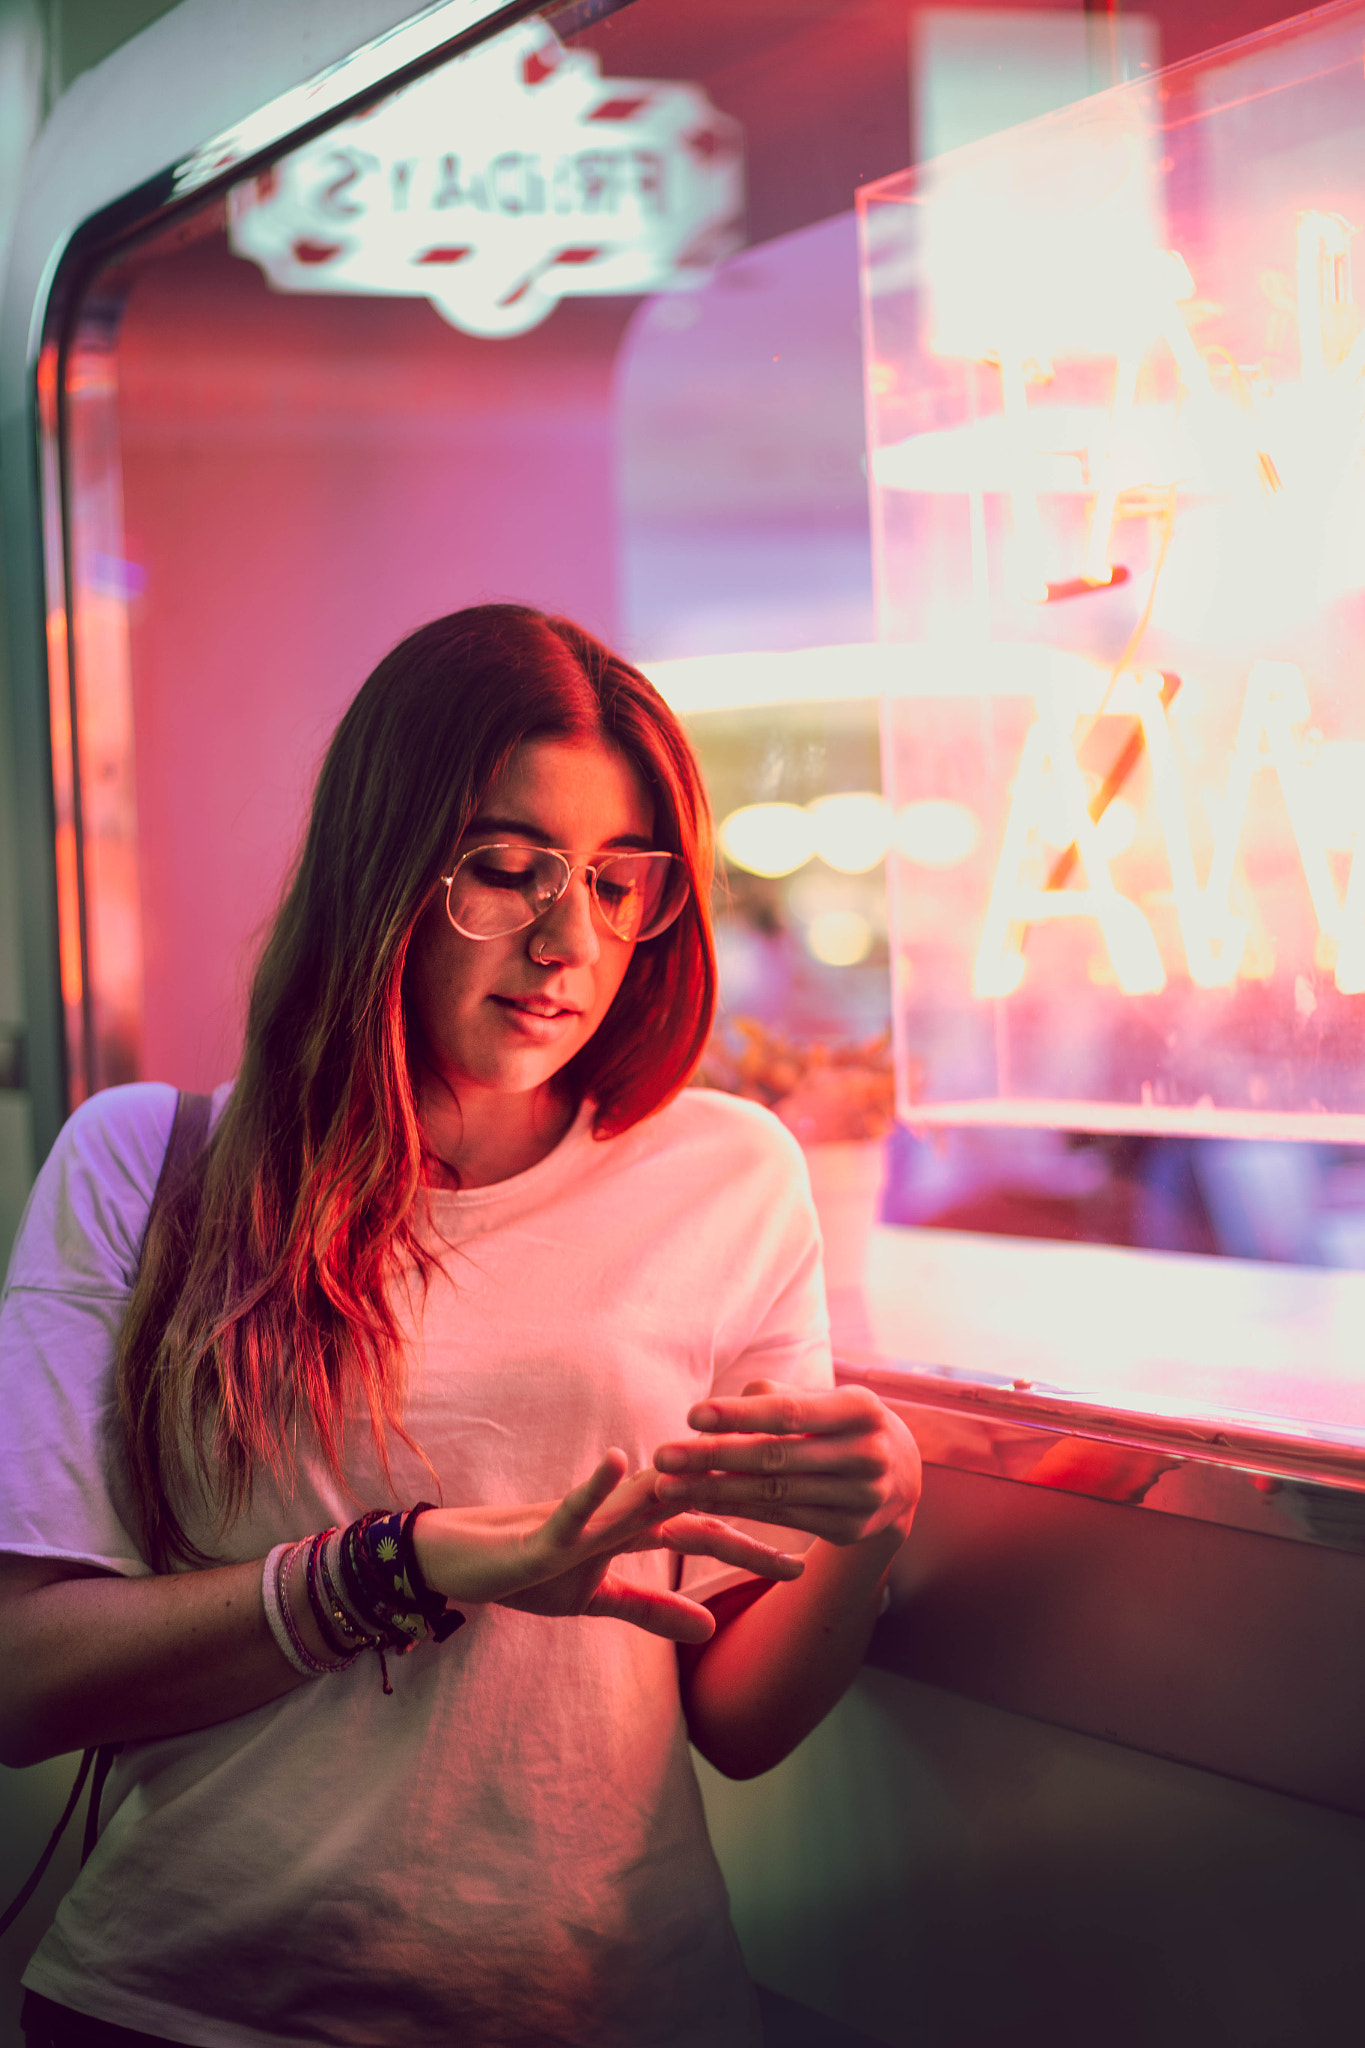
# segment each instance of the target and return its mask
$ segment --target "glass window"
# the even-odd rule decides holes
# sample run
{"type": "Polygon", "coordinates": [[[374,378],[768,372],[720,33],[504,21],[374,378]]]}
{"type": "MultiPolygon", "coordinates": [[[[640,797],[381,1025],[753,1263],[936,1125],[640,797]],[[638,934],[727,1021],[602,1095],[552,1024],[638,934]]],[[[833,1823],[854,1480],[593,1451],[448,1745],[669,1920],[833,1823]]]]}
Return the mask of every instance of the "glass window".
{"type": "Polygon", "coordinates": [[[495,596],[566,611],[640,662],[693,731],[720,823],[723,1014],[706,1077],[769,1101],[806,1142],[825,1224],[836,1338],[847,1355],[1092,1393],[1139,1408],[1257,1412],[1296,1426],[1365,1426],[1365,1384],[1349,1344],[1365,1269],[1365,1099],[1358,1020],[1365,997],[1365,871],[1354,867],[1365,735],[1353,683],[1360,619],[1360,322],[1353,285],[1365,8],[1340,7],[1156,78],[1192,11],[1111,17],[839,4],[733,7],[637,0],[534,15],[260,169],[214,186],[108,256],[42,366],[51,591],[50,641],[62,967],[73,1097],[137,1075],[210,1086],[234,1066],[251,950],[281,891],[325,737],[368,669],[403,632],[438,613],[495,596]],[[977,138],[1118,79],[1131,83],[1028,127],[977,138]]]}

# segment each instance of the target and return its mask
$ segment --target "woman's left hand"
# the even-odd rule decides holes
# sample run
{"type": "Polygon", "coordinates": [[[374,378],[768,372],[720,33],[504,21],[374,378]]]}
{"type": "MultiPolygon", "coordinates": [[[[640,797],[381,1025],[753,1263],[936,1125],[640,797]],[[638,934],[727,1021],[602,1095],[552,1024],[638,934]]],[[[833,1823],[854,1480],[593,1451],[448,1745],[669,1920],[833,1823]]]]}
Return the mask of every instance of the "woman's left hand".
{"type": "Polygon", "coordinates": [[[748,1383],[741,1396],[714,1396],[691,1409],[687,1422],[698,1434],[691,1441],[664,1444],[656,1451],[657,1497],[672,1513],[697,1510],[801,1529],[836,1545],[849,1545],[893,1527],[907,1534],[920,1493],[920,1457],[909,1428],[868,1388],[855,1386],[815,1391],[763,1379],[748,1383]]]}

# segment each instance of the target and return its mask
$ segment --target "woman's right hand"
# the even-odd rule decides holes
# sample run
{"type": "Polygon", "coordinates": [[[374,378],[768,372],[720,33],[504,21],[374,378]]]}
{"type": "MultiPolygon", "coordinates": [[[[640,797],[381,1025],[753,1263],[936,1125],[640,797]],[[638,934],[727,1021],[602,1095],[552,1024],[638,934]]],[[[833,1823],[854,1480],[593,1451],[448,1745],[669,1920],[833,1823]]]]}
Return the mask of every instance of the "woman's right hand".
{"type": "Polygon", "coordinates": [[[610,1450],[591,1475],[556,1502],[522,1506],[425,1510],[412,1531],[417,1562],[428,1585],[458,1605],[495,1603],[543,1615],[611,1617],[676,1641],[701,1644],[716,1626],[711,1611],[675,1592],[639,1586],[610,1569],[614,1556],[651,1549],[708,1556],[772,1580],[798,1578],[802,1562],[708,1515],[671,1513],[655,1492],[658,1474],[650,1468],[626,1477],[628,1461],[620,1450],[610,1450]]]}

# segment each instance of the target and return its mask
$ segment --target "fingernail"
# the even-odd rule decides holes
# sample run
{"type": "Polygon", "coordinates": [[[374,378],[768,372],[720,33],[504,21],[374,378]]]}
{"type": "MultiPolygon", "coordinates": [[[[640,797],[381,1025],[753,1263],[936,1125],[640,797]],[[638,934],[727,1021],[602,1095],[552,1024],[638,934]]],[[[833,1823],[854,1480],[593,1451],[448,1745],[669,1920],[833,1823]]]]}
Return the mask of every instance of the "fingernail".
{"type": "Polygon", "coordinates": [[[685,1454],[676,1447],[663,1447],[656,1451],[654,1463],[659,1472],[681,1472],[684,1468],[685,1454]]]}
{"type": "Polygon", "coordinates": [[[656,1486],[655,1492],[657,1498],[673,1500],[683,1497],[688,1490],[684,1481],[677,1477],[662,1476],[656,1486]]]}
{"type": "Polygon", "coordinates": [[[719,1420],[718,1409],[708,1404],[702,1404],[692,1409],[688,1418],[689,1426],[698,1430],[714,1428],[719,1420]]]}

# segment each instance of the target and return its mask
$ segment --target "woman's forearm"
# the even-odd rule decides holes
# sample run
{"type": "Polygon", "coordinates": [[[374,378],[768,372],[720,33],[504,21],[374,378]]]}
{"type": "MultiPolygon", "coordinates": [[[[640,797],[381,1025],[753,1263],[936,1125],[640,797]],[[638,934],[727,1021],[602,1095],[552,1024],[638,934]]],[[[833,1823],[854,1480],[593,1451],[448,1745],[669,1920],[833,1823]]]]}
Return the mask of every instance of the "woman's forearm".
{"type": "Polygon", "coordinates": [[[284,1659],[270,1632],[261,1601],[261,1562],[130,1580],[105,1574],[55,1576],[51,1567],[12,1557],[0,1561],[0,1761],[13,1767],[99,1744],[170,1736],[220,1722],[265,1704],[303,1682],[284,1659]]]}
{"type": "Polygon", "coordinates": [[[723,1625],[711,1641],[688,1659],[682,1682],[690,1738],[703,1756],[725,1775],[736,1779],[756,1776],[779,1762],[812,1730],[842,1695],[860,1667],[878,1614],[885,1575],[903,1540],[903,1530],[894,1526],[855,1544],[838,1547],[817,1539],[805,1554],[805,1572],[799,1580],[770,1588],[723,1625]]]}

